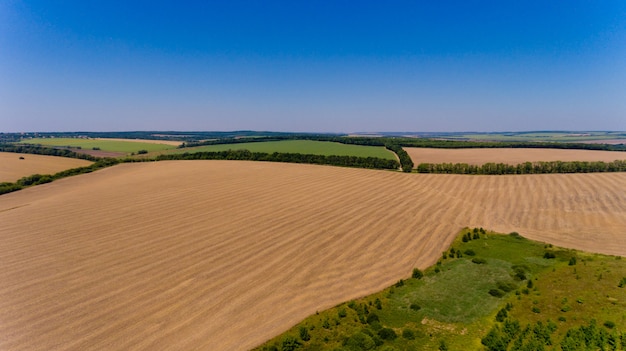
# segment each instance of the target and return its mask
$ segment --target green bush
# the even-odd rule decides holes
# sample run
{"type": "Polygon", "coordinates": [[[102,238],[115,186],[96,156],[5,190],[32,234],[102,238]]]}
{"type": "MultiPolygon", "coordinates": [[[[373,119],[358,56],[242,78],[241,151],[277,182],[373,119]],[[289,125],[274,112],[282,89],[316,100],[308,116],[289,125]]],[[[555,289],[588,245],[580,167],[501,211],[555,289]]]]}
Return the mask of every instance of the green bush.
{"type": "Polygon", "coordinates": [[[416,311],[420,310],[421,309],[421,305],[420,307],[419,305],[415,303],[411,303],[410,305],[410,309],[416,311]]]}
{"type": "Polygon", "coordinates": [[[568,266],[571,266],[576,265],[577,261],[576,257],[571,257],[568,264],[570,265],[568,266]]]}
{"type": "Polygon", "coordinates": [[[404,329],[402,333],[402,337],[405,339],[409,340],[413,340],[415,339],[415,335],[413,331],[409,329],[404,329]]]}
{"type": "Polygon", "coordinates": [[[466,255],[470,256],[474,256],[476,255],[475,251],[471,249],[468,249],[463,252],[466,255]]]}
{"type": "Polygon", "coordinates": [[[490,289],[489,292],[490,295],[499,298],[504,296],[505,294],[506,293],[499,289],[490,289]]]}
{"type": "Polygon", "coordinates": [[[485,259],[476,257],[477,258],[473,258],[471,261],[476,264],[485,264],[488,262],[485,259]]]}
{"type": "Polygon", "coordinates": [[[543,257],[543,258],[548,259],[552,259],[556,258],[556,255],[552,252],[548,252],[550,251],[546,252],[545,253],[543,257]]]}
{"type": "Polygon", "coordinates": [[[345,318],[347,316],[347,312],[345,308],[343,308],[338,310],[338,317],[341,318],[345,318]]]}
{"type": "Polygon", "coordinates": [[[369,313],[366,320],[367,324],[373,324],[375,322],[380,322],[379,316],[374,313],[369,313]]]}
{"type": "Polygon", "coordinates": [[[505,292],[509,292],[516,289],[517,287],[514,283],[510,282],[498,282],[497,285],[498,289],[499,289],[505,292]]]}
{"type": "Polygon", "coordinates": [[[395,340],[397,337],[397,335],[393,329],[387,328],[383,328],[378,331],[378,336],[384,340],[395,340]]]}
{"type": "Polygon", "coordinates": [[[626,286],[626,277],[623,277],[619,283],[618,286],[620,288],[622,288],[626,286]]]}
{"type": "Polygon", "coordinates": [[[611,329],[613,329],[615,327],[615,323],[611,321],[605,321],[603,325],[608,328],[611,329]]]}
{"type": "Polygon", "coordinates": [[[420,269],[416,268],[414,268],[412,274],[412,278],[417,279],[421,279],[423,277],[423,273],[420,269]]]}
{"type": "Polygon", "coordinates": [[[299,329],[300,338],[304,341],[309,341],[311,337],[310,336],[308,330],[305,326],[301,326],[299,329]]]}

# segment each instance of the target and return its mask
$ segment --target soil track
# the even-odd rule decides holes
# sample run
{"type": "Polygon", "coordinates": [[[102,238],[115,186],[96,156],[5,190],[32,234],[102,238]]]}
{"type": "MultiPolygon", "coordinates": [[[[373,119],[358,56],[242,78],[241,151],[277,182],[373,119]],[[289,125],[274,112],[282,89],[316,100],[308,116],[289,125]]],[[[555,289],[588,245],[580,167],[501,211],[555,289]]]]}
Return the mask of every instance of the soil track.
{"type": "Polygon", "coordinates": [[[617,160],[626,160],[626,152],[593,150],[548,149],[516,148],[480,148],[458,149],[414,148],[405,148],[405,150],[409,155],[413,161],[416,167],[421,163],[465,163],[473,165],[481,165],[487,163],[502,163],[515,165],[526,162],[553,161],[598,161],[611,162],[617,160]]]}
{"type": "Polygon", "coordinates": [[[528,237],[566,246],[612,254],[626,255],[626,173],[507,176],[476,176],[413,174],[322,166],[236,161],[175,161],[153,163],[125,164],[0,196],[0,335],[0,350],[246,350],[281,332],[314,312],[378,290],[410,274],[413,266],[425,267],[433,263],[462,226],[481,226],[507,232],[515,230],[528,237]]]}
{"type": "Polygon", "coordinates": [[[88,166],[93,163],[86,160],[62,157],[42,155],[26,154],[6,152],[0,152],[0,182],[14,182],[23,177],[35,174],[53,174],[67,169],[88,166]]]}

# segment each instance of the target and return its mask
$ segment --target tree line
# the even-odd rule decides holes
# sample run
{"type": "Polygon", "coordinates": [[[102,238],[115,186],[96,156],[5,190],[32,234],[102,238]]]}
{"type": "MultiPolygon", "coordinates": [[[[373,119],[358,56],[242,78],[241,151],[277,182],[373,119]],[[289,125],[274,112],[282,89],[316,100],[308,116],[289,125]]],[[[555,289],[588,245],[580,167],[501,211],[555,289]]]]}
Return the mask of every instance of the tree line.
{"type": "Polygon", "coordinates": [[[48,183],[58,179],[80,174],[89,173],[104,168],[120,163],[122,161],[111,158],[101,158],[94,163],[88,166],[69,169],[56,173],[52,175],[46,174],[45,175],[37,174],[32,175],[21,178],[15,182],[4,182],[0,183],[0,195],[23,189],[24,188],[30,186],[48,183]]]}
{"type": "Polygon", "coordinates": [[[315,164],[376,169],[396,169],[400,166],[397,161],[373,157],[341,156],[331,155],[330,156],[309,154],[291,153],[270,153],[252,152],[248,150],[226,150],[228,151],[203,152],[159,155],[154,159],[158,161],[165,160],[241,160],[262,161],[315,164]]]}
{"type": "Polygon", "coordinates": [[[55,156],[74,158],[87,160],[92,161],[96,161],[100,159],[99,157],[95,157],[87,154],[77,153],[73,151],[63,148],[44,147],[40,145],[27,145],[5,144],[0,144],[0,152],[9,152],[20,153],[33,154],[55,156]]]}
{"type": "Polygon", "coordinates": [[[538,174],[561,173],[583,173],[606,172],[626,172],[626,160],[617,160],[612,162],[594,161],[569,161],[527,162],[515,165],[499,163],[488,163],[481,165],[471,165],[464,163],[420,163],[417,167],[417,173],[457,174],[488,175],[523,174],[538,174]]]}

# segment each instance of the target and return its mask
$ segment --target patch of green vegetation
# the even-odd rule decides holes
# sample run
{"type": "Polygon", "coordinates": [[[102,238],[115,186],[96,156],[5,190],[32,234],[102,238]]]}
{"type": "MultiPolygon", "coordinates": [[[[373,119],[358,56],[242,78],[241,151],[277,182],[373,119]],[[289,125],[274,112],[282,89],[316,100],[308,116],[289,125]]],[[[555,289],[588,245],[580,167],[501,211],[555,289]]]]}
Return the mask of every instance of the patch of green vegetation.
{"type": "Polygon", "coordinates": [[[74,149],[99,150],[109,152],[118,152],[126,154],[137,153],[140,151],[146,151],[144,153],[160,151],[177,148],[176,146],[163,144],[139,142],[130,141],[114,140],[82,139],[84,138],[35,138],[22,140],[21,143],[59,147],[68,147],[74,149]]]}
{"type": "Polygon", "coordinates": [[[626,349],[626,289],[619,287],[626,276],[626,262],[613,257],[564,249],[525,239],[517,233],[502,235],[476,228],[463,230],[438,262],[425,270],[414,270],[411,278],[400,280],[392,286],[376,294],[348,302],[310,317],[290,330],[260,346],[256,350],[286,350],[293,346],[295,341],[299,350],[531,350],[626,349]],[[471,262],[479,257],[481,264],[471,262]]]}
{"type": "Polygon", "coordinates": [[[395,155],[390,151],[381,146],[372,146],[348,144],[343,144],[335,142],[308,140],[284,140],[280,141],[270,141],[229,144],[219,144],[185,148],[168,151],[167,153],[176,153],[211,152],[233,150],[248,150],[252,152],[275,153],[273,152],[286,153],[294,153],[309,154],[331,156],[331,155],[342,156],[374,157],[391,160],[396,160],[395,155]]]}

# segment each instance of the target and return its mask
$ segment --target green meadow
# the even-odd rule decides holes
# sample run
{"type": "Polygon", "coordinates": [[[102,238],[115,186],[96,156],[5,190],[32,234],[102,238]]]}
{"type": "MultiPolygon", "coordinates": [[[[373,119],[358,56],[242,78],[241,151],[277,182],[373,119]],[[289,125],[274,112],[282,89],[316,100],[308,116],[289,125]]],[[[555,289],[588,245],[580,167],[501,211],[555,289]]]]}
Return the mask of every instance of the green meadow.
{"type": "Polygon", "coordinates": [[[78,148],[92,150],[99,150],[109,152],[117,152],[127,154],[136,153],[142,150],[149,152],[161,151],[176,148],[176,146],[162,144],[142,142],[115,140],[103,140],[93,139],[71,138],[34,138],[32,139],[25,139],[20,142],[24,144],[38,144],[48,146],[63,147],[78,148]]]}
{"type": "Polygon", "coordinates": [[[276,152],[281,153],[293,153],[323,155],[328,156],[332,155],[341,156],[374,157],[393,160],[396,159],[394,153],[381,146],[364,146],[360,145],[344,144],[333,142],[306,140],[286,140],[282,141],[252,142],[246,143],[226,144],[222,144],[185,148],[167,151],[163,153],[176,153],[211,152],[231,150],[240,150],[244,149],[253,152],[272,153],[276,152]]]}
{"type": "Polygon", "coordinates": [[[256,350],[447,350],[626,350],[626,260],[616,257],[559,248],[526,239],[516,233],[505,235],[477,229],[464,229],[436,264],[423,271],[415,269],[413,275],[380,292],[360,299],[347,302],[309,317],[288,331],[260,346],[256,350]]]}

